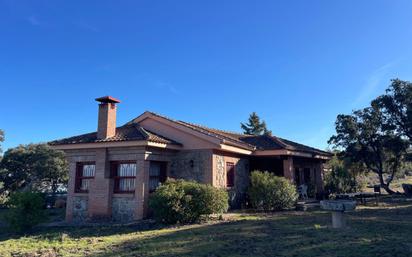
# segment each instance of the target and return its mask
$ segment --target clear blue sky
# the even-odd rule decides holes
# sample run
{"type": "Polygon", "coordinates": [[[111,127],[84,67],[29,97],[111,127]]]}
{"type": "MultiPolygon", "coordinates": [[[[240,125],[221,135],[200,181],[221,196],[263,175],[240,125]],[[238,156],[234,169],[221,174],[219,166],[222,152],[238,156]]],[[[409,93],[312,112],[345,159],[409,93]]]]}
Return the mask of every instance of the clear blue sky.
{"type": "Polygon", "coordinates": [[[148,109],[174,118],[222,129],[240,131],[239,123],[247,119],[249,113],[255,111],[264,119],[275,135],[321,148],[327,148],[327,139],[333,134],[336,115],[367,105],[370,100],[384,91],[391,78],[412,79],[412,0],[374,1],[238,1],[175,1],[68,1],[54,0],[46,1],[0,0],[0,81],[2,109],[0,113],[0,126],[6,133],[5,149],[21,144],[45,141],[95,131],[97,123],[97,104],[93,98],[109,94],[122,100],[118,110],[118,124],[123,124],[148,109]]]}

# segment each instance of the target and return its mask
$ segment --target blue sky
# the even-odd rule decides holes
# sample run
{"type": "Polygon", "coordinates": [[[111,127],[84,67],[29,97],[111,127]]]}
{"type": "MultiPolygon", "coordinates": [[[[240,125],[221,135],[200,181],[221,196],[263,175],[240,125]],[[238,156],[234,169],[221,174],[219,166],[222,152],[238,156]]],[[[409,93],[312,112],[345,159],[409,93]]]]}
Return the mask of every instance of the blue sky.
{"type": "Polygon", "coordinates": [[[336,115],[366,106],[371,99],[384,92],[391,78],[412,79],[412,1],[357,1],[222,1],[154,1],[24,1],[0,0],[0,82],[2,109],[0,116],[0,126],[6,133],[5,149],[30,142],[41,142],[96,130],[97,121],[97,104],[93,98],[109,94],[122,100],[118,110],[118,124],[123,124],[148,109],[174,118],[227,130],[240,131],[239,123],[247,119],[249,113],[255,111],[264,119],[275,135],[324,149],[327,145],[327,139],[333,134],[336,115]]]}

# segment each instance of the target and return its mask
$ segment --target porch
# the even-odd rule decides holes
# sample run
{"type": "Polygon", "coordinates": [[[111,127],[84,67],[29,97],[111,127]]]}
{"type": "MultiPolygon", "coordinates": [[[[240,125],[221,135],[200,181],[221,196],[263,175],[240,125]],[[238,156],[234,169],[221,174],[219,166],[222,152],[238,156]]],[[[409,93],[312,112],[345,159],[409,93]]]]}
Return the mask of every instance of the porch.
{"type": "Polygon", "coordinates": [[[271,172],[278,176],[282,176],[291,180],[296,186],[305,185],[308,187],[308,194],[309,198],[315,198],[317,194],[323,193],[323,166],[324,160],[315,158],[311,158],[295,156],[253,156],[250,161],[250,171],[258,170],[271,172]]]}

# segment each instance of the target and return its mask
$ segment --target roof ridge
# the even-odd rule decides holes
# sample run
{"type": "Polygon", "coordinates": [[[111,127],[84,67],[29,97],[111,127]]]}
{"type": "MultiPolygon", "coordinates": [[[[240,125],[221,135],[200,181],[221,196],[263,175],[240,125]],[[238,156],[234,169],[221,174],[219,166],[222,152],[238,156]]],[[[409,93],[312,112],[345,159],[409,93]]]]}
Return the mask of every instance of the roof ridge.
{"type": "Polygon", "coordinates": [[[226,133],[228,134],[232,134],[240,136],[249,136],[244,134],[243,134],[239,132],[225,130],[213,128],[199,124],[188,122],[180,120],[177,121],[181,122],[191,125],[199,127],[206,129],[213,130],[220,132],[226,133]]]}
{"type": "Polygon", "coordinates": [[[223,135],[219,133],[224,133],[223,131],[216,129],[215,129],[200,125],[196,125],[196,124],[183,121],[179,120],[178,120],[174,122],[176,122],[185,126],[188,126],[192,128],[193,130],[193,127],[198,130],[200,129],[205,131],[207,135],[211,134],[215,135],[214,136],[223,140],[227,140],[228,139],[232,141],[234,141],[241,144],[247,145],[248,147],[255,148],[255,146],[236,138],[233,138],[227,135],[223,135]]]}

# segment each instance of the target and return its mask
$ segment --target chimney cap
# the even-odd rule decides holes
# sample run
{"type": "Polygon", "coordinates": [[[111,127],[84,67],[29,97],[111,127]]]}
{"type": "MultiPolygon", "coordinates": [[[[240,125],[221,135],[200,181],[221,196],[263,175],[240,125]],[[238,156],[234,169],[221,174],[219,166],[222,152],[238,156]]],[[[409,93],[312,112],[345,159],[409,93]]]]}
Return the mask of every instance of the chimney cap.
{"type": "Polygon", "coordinates": [[[109,96],[104,96],[102,97],[96,98],[95,100],[102,103],[120,103],[120,100],[117,99],[113,97],[109,96]]]}

